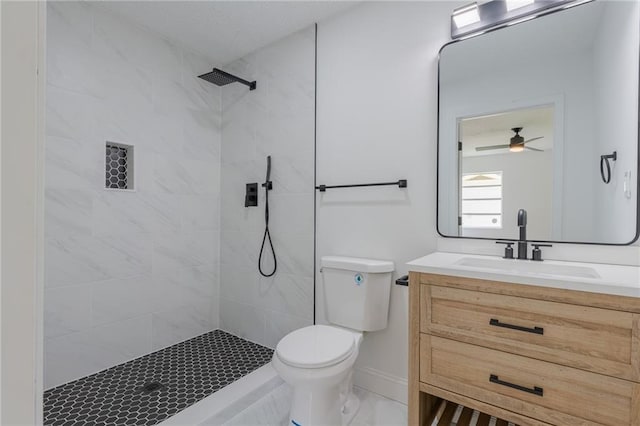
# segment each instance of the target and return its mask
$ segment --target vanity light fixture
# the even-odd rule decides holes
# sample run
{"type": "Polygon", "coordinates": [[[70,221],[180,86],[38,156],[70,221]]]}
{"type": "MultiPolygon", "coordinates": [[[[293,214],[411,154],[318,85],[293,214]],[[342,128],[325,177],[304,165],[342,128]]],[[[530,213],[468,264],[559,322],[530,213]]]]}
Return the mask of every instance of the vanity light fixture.
{"type": "Polygon", "coordinates": [[[505,25],[508,26],[516,25],[523,22],[531,20],[536,18],[536,16],[526,16],[528,17],[521,18],[510,22],[505,25]]]}
{"type": "Polygon", "coordinates": [[[483,2],[475,2],[454,10],[451,16],[451,39],[461,39],[479,35],[487,31],[522,22],[561,9],[575,6],[594,0],[492,0],[483,2]]]}
{"type": "Polygon", "coordinates": [[[506,8],[507,12],[527,6],[535,2],[535,0],[506,0],[506,8]]]}
{"type": "Polygon", "coordinates": [[[453,11],[452,18],[456,28],[461,28],[475,23],[480,22],[480,17],[478,11],[478,7],[477,3],[474,3],[458,8],[453,11]]]}

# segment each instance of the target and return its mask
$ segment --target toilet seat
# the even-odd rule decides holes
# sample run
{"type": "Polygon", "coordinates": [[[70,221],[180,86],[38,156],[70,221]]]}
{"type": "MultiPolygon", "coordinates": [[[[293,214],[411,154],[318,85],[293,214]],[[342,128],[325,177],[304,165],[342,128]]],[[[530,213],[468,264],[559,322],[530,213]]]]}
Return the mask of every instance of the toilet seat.
{"type": "Polygon", "coordinates": [[[276,354],[283,363],[295,367],[309,369],[316,369],[331,366],[339,363],[350,356],[355,349],[356,345],[353,333],[339,328],[323,325],[315,325],[296,330],[281,339],[276,348],[276,354]]]}

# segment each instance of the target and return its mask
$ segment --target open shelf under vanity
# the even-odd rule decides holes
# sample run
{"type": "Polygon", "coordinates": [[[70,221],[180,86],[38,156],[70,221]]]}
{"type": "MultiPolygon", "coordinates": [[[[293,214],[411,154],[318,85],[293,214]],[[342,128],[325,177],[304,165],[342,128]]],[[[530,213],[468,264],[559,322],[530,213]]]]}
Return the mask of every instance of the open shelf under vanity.
{"type": "Polygon", "coordinates": [[[427,419],[426,425],[430,426],[520,426],[516,424],[464,406],[460,404],[442,399],[435,400],[435,408],[427,419]]]}

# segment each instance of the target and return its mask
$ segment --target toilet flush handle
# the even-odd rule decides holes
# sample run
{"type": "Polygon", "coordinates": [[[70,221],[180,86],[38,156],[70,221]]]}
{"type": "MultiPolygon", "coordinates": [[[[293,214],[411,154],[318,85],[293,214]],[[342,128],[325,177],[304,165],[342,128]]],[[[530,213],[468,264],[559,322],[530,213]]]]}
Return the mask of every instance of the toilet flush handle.
{"type": "Polygon", "coordinates": [[[407,286],[409,285],[409,276],[407,275],[403,275],[395,281],[395,283],[396,285],[407,286]]]}

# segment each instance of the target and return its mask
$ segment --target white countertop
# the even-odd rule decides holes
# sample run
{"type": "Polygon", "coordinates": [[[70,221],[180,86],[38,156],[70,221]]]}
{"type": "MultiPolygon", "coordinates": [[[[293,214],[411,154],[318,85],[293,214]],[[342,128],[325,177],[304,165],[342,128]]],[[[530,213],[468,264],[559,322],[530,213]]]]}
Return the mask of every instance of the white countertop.
{"type": "Polygon", "coordinates": [[[527,260],[504,259],[500,257],[458,253],[436,252],[406,263],[411,271],[516,283],[535,285],[543,287],[566,289],[597,293],[634,297],[640,297],[640,267],[603,264],[546,260],[542,262],[535,262],[527,260]]]}

